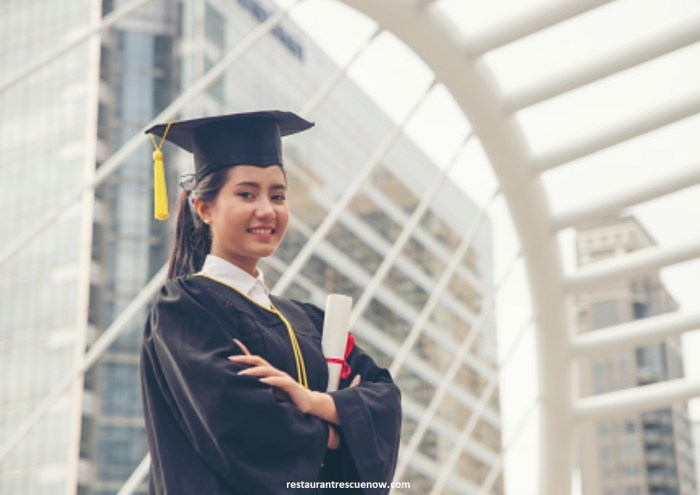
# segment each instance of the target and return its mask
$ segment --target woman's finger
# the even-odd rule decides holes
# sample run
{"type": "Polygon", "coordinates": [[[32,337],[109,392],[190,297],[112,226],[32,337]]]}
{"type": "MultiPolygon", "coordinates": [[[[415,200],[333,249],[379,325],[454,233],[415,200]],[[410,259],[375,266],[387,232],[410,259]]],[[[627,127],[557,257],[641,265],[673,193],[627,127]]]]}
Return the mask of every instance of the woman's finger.
{"type": "Polygon", "coordinates": [[[289,375],[271,366],[254,366],[256,367],[247,368],[238,372],[239,375],[246,375],[258,377],[284,377],[289,375]]]}
{"type": "Polygon", "coordinates": [[[252,355],[252,354],[245,345],[238,339],[234,338],[233,340],[241,349],[245,355],[252,355]]]}
{"type": "Polygon", "coordinates": [[[359,374],[355,376],[349,385],[349,389],[350,388],[354,387],[360,384],[361,380],[361,376],[359,374]]]}
{"type": "Polygon", "coordinates": [[[259,356],[255,355],[234,355],[227,358],[233,362],[252,365],[263,366],[270,366],[270,364],[264,359],[259,356]]]}
{"type": "Polygon", "coordinates": [[[287,384],[289,377],[281,376],[265,376],[261,378],[260,377],[260,381],[272,386],[277,387],[281,387],[287,384]]]}

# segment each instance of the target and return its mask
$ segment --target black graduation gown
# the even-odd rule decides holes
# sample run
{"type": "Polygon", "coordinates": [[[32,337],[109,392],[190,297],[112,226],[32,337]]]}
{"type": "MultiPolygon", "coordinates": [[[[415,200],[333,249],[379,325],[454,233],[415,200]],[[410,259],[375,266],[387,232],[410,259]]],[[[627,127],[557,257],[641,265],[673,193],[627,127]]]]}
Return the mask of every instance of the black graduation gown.
{"type": "MultiPolygon", "coordinates": [[[[345,388],[356,374],[361,374],[361,385],[332,393],[341,422],[341,449],[327,452],[328,425],[317,417],[299,412],[293,404],[279,398],[272,388],[253,377],[237,374],[244,366],[230,362],[228,356],[242,353],[232,339],[239,338],[252,353],[263,357],[276,367],[296,378],[296,365],[287,330],[279,315],[255,302],[227,285],[203,276],[192,276],[169,281],[160,291],[145,328],[141,360],[142,387],[146,428],[151,456],[150,491],[152,495],[265,495],[315,493],[337,493],[333,490],[289,488],[287,482],[343,481],[391,482],[398,451],[401,416],[400,394],[388,371],[379,367],[356,345],[348,359],[352,374],[340,384],[345,388]]],[[[322,310],[314,306],[272,296],[273,306],[285,316],[294,330],[305,362],[309,388],[325,392],[328,372],[321,348],[322,310]]],[[[366,488],[359,490],[336,490],[344,494],[386,494],[389,488],[366,488]]]]}

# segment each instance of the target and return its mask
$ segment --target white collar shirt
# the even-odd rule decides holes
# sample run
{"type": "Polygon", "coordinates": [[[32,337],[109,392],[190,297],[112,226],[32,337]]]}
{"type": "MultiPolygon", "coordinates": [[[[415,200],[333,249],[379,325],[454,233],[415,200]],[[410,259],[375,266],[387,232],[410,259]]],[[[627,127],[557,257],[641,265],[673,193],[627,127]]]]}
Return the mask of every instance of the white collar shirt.
{"type": "Polygon", "coordinates": [[[209,254],[206,258],[202,268],[200,274],[213,278],[233,287],[265,307],[270,308],[271,306],[270,293],[264,282],[264,277],[262,272],[258,267],[257,272],[257,277],[254,277],[245,271],[233,264],[217,256],[209,254]]]}

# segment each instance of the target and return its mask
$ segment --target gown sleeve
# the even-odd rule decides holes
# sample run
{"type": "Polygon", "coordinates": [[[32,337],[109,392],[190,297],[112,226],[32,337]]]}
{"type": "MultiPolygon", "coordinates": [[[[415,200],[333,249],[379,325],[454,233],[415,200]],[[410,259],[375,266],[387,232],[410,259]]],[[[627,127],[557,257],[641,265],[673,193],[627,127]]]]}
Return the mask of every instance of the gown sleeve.
{"type": "MultiPolygon", "coordinates": [[[[400,441],[401,419],[401,395],[388,370],[378,366],[371,357],[355,344],[347,362],[352,368],[350,376],[342,380],[339,390],[330,393],[335,403],[338,415],[341,421],[341,447],[339,451],[329,452],[330,464],[334,465],[335,475],[343,477],[345,481],[357,481],[371,484],[392,481],[397,459],[400,441]],[[361,384],[352,388],[346,388],[356,375],[361,375],[361,384]]],[[[318,328],[323,328],[323,311],[315,306],[306,303],[305,309],[318,328]]],[[[359,493],[366,495],[381,495],[389,493],[389,488],[363,488],[359,493]]]]}
{"type": "MultiPolygon", "coordinates": [[[[325,453],[328,434],[327,425],[315,417],[301,413],[289,402],[280,402],[273,397],[272,388],[253,377],[236,374],[245,367],[228,361],[229,356],[240,352],[232,340],[240,335],[239,329],[226,324],[220,314],[191,295],[181,283],[174,281],[165,286],[155,304],[146,327],[142,366],[148,367],[167,406],[150,412],[151,422],[159,422],[165,415],[172,416],[189,443],[203,461],[234,493],[259,494],[286,493],[283,489],[287,481],[317,479],[325,453]]],[[[161,468],[164,476],[189,467],[172,464],[161,468]]]]}

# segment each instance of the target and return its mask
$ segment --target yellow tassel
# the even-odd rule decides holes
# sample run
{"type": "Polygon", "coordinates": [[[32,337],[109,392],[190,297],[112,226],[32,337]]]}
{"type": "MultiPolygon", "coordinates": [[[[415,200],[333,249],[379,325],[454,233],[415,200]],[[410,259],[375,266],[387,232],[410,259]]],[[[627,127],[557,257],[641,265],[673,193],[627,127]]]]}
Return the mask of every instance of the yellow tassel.
{"type": "Polygon", "coordinates": [[[163,158],[163,154],[161,148],[172,125],[176,121],[170,121],[167,125],[164,133],[160,140],[160,144],[157,144],[153,135],[150,136],[154,146],[155,150],[152,155],[154,163],[154,215],[157,220],[166,220],[169,216],[167,191],[165,177],[163,158]]]}
{"type": "Polygon", "coordinates": [[[159,220],[163,220],[167,219],[169,215],[168,206],[168,201],[165,177],[162,151],[158,150],[153,152],[154,168],[154,206],[155,218],[159,220]]]}

